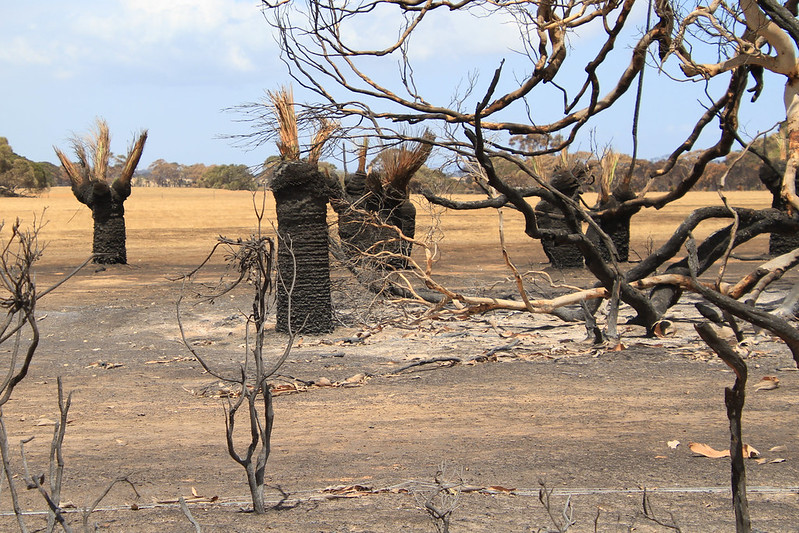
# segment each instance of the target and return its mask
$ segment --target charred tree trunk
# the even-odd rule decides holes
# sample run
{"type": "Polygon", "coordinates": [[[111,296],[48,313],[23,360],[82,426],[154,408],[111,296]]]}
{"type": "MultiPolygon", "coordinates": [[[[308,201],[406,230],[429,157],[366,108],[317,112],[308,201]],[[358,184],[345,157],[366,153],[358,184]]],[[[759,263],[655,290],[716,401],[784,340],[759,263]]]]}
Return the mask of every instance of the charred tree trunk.
{"type": "MultiPolygon", "coordinates": [[[[579,268],[584,266],[583,255],[574,243],[559,243],[555,236],[545,235],[541,239],[542,246],[547,257],[552,266],[559,269],[568,268],[579,268]]],[[[563,230],[571,233],[570,229],[559,209],[544,199],[535,206],[535,213],[538,218],[538,225],[541,230],[563,230]]]]}
{"type": "MultiPolygon", "coordinates": [[[[599,226],[611,239],[618,255],[617,260],[626,263],[629,259],[630,227],[631,219],[638,209],[621,212],[615,210],[622,202],[634,198],[631,190],[629,195],[623,195],[615,192],[606,202],[602,202],[595,208],[599,211],[612,211],[599,218],[597,222],[599,226]]],[[[604,242],[593,227],[588,227],[587,236],[598,248],[603,259],[608,263],[611,259],[611,254],[604,242]]]]}
{"type": "Polygon", "coordinates": [[[124,215],[124,202],[131,194],[130,182],[124,183],[117,180],[109,187],[105,182],[93,181],[72,188],[75,197],[91,209],[94,222],[93,239],[94,264],[127,264],[126,245],[126,233],[124,215]]]}
{"type": "MultiPolygon", "coordinates": [[[[550,235],[544,235],[541,240],[544,251],[552,265],[556,268],[578,268],[584,266],[583,255],[576,243],[562,240],[550,235]]],[[[534,211],[538,219],[538,227],[542,230],[564,230],[567,234],[580,233],[581,229],[570,224],[565,215],[566,210],[547,200],[541,200],[536,206],[534,211]]],[[[572,169],[560,168],[556,169],[550,181],[551,186],[564,195],[573,199],[579,198],[579,192],[582,178],[587,174],[587,168],[581,165],[575,165],[572,169]]]]}
{"type": "MultiPolygon", "coordinates": [[[[416,208],[408,197],[394,197],[388,194],[383,202],[383,206],[379,214],[380,218],[386,223],[399,229],[403,235],[412,239],[415,235],[416,208]]],[[[412,243],[401,238],[394,230],[389,229],[385,232],[386,242],[384,250],[389,252],[390,256],[386,260],[387,266],[391,269],[401,270],[408,268],[408,259],[412,251],[412,243]]]]}
{"type": "MultiPolygon", "coordinates": [[[[768,210],[738,210],[740,225],[735,235],[734,248],[760,234],[774,231],[781,227],[786,227],[796,231],[796,223],[781,216],[779,212],[768,210]]],[[[732,226],[728,226],[713,233],[698,247],[697,254],[698,258],[697,275],[701,275],[716,261],[722,256],[727,248],[732,231],[732,226]]],[[[650,300],[660,316],[676,303],[682,292],[679,288],[672,285],[665,285],[654,288],[650,295],[650,300]]],[[[687,257],[672,264],[665,270],[665,274],[673,274],[690,275],[687,257]]],[[[628,274],[631,279],[636,279],[639,273],[639,269],[632,269],[628,274]]],[[[680,243],[675,244],[679,247],[680,243]]]]}
{"type": "Polygon", "coordinates": [[[399,229],[406,237],[413,238],[415,233],[416,208],[408,197],[400,193],[391,194],[381,187],[367,187],[367,174],[359,172],[345,177],[345,200],[348,208],[337,209],[339,216],[339,235],[349,257],[358,263],[366,262],[377,268],[391,270],[406,269],[412,249],[412,243],[402,240],[394,228],[380,226],[387,225],[399,229]]]}
{"type": "Polygon", "coordinates": [[[303,161],[282,162],[275,172],[271,185],[276,203],[278,226],[278,271],[279,275],[276,330],[282,332],[319,334],[334,330],[330,289],[329,247],[326,216],[328,200],[324,178],[315,166],[303,161]]]}

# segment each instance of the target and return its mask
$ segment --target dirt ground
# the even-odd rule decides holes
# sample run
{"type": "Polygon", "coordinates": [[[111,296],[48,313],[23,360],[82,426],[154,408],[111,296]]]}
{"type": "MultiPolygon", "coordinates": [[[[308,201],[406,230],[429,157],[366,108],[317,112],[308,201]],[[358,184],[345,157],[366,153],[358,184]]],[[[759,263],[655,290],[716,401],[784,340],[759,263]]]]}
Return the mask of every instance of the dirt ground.
{"type": "MultiPolygon", "coordinates": [[[[732,373],[699,341],[691,326],[698,316],[688,296],[669,314],[677,333],[662,339],[645,338],[643,328],[622,326],[624,350],[612,351],[586,343],[583,324],[565,324],[551,317],[498,312],[468,320],[441,320],[414,324],[404,318],[411,308],[377,306],[364,312],[364,293],[338,272],[334,298],[340,326],[333,334],[298,339],[277,383],[298,391],[277,395],[272,450],[267,467],[269,512],[261,517],[251,513],[244,472],[226,453],[220,385],[200,368],[181,343],[174,311],[180,285],[169,279],[194,267],[213,242],[186,241],[185,236],[237,230],[236,222],[161,231],[178,251],[172,254],[154,241],[157,223],[134,212],[158,209],[158,191],[135,191],[128,209],[131,265],[85,270],[38,304],[42,340],[29,375],[3,410],[14,451],[11,468],[22,471],[16,445],[22,438],[35,437],[26,447],[33,471],[45,473],[56,408],[56,377],[73,396],[64,450],[66,470],[62,500],[75,504],[72,525],[80,525],[80,511],[120,475],[130,476],[139,496],[126,485],[116,485],[89,520],[102,531],[196,531],[175,502],[183,495],[204,531],[367,532],[436,530],[421,506],[440,467],[448,480],[461,480],[451,526],[453,532],[537,531],[556,527],[539,500],[539,482],[553,490],[551,510],[558,521],[568,500],[576,522],[569,531],[667,531],[641,515],[644,487],[657,519],[699,532],[735,530],[729,487],[730,461],[696,456],[687,448],[690,441],[724,450],[730,445],[722,392],[735,381],[732,373]],[[474,362],[454,365],[424,365],[396,371],[419,359],[454,356],[474,362]],[[322,380],[345,385],[319,388],[322,380]]],[[[787,348],[751,331],[747,352],[750,375],[743,437],[766,461],[747,460],[750,510],[755,529],[770,532],[799,532],[799,377],[787,348]],[[755,385],[765,376],[777,376],[780,388],[756,392],[755,385]]],[[[235,313],[248,305],[244,294],[211,306],[188,307],[185,317],[188,340],[222,371],[234,371],[243,356],[243,322],[235,313]]],[[[495,258],[481,262],[494,244],[444,238],[443,279],[470,291],[513,292],[495,258]]],[[[63,218],[58,211],[64,190],[39,200],[50,206],[61,236],[47,248],[37,280],[43,288],[58,278],[89,248],[85,214],[67,202],[63,218]]],[[[18,479],[30,529],[43,527],[45,503],[18,479]]],[[[5,483],[0,494],[0,532],[17,530],[5,483]]],[[[556,279],[585,287],[585,272],[551,272],[556,279]]],[[[519,261],[525,269],[546,269],[538,250],[519,261]]],[[[761,299],[774,302],[796,276],[790,274],[761,299]]],[[[755,269],[758,261],[735,261],[729,279],[755,269]]],[[[287,338],[270,333],[270,353],[279,354],[287,338]]],[[[639,233],[632,247],[644,251],[649,233],[639,233]]],[[[761,254],[761,240],[745,251],[761,254]]],[[[178,209],[167,200],[161,209],[178,209]]],[[[3,218],[12,211],[2,202],[3,218]]]]}

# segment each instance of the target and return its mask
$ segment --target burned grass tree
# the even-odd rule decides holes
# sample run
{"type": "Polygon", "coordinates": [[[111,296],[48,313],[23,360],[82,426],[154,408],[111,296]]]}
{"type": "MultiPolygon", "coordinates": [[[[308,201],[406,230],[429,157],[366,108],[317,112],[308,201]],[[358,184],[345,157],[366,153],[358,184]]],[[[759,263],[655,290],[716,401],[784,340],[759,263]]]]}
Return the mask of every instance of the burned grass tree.
{"type": "MultiPolygon", "coordinates": [[[[572,211],[565,206],[561,197],[555,195],[549,200],[543,199],[536,205],[535,210],[539,226],[543,230],[553,230],[568,234],[579,233],[581,222],[573,216],[572,211]]],[[[575,202],[579,201],[581,190],[589,175],[589,168],[580,162],[570,166],[564,165],[556,167],[550,180],[550,186],[566,198],[575,202]]],[[[583,255],[575,242],[563,242],[558,240],[555,233],[544,233],[541,238],[541,243],[545,253],[552,266],[559,269],[568,268],[578,268],[583,266],[583,255]]]]}
{"type": "Polygon", "coordinates": [[[131,180],[141,157],[147,138],[147,132],[143,130],[129,149],[119,176],[109,185],[110,136],[107,122],[98,118],[94,131],[85,138],[74,137],[72,144],[77,160],[74,164],[60,149],[54,148],[57,155],[71,183],[72,191],[76,198],[91,209],[94,223],[93,234],[93,246],[94,262],[101,264],[127,264],[126,243],[126,232],[124,214],[124,203],[131,193],[131,180]]]}
{"type": "Polygon", "coordinates": [[[279,283],[277,289],[277,331],[316,334],[328,333],[334,329],[332,311],[327,214],[328,193],[325,178],[318,168],[318,159],[325,141],[336,127],[323,121],[314,137],[307,160],[300,160],[299,135],[294,107],[292,91],[286,88],[268,93],[277,123],[279,136],[278,147],[281,159],[273,169],[269,186],[274,195],[277,213],[279,283]]]}
{"type": "Polygon", "coordinates": [[[386,262],[389,267],[395,269],[404,269],[408,267],[408,260],[412,251],[412,240],[415,236],[416,228],[416,209],[410,198],[409,184],[416,173],[424,164],[432,152],[434,136],[430,131],[423,133],[421,142],[413,143],[403,143],[400,147],[387,150],[380,154],[381,171],[367,176],[367,187],[370,193],[378,199],[379,207],[378,216],[385,224],[398,229],[401,233],[387,229],[394,234],[384,234],[386,244],[384,248],[388,256],[386,262]]]}
{"type": "Polygon", "coordinates": [[[336,209],[339,215],[339,236],[350,260],[361,263],[366,262],[381,270],[400,270],[408,268],[408,261],[412,252],[412,244],[416,230],[416,208],[410,198],[409,184],[414,176],[428,159],[432,150],[434,137],[431,132],[426,132],[418,143],[406,142],[397,147],[389,148],[380,153],[373,163],[373,168],[368,174],[366,170],[367,140],[362,144],[359,151],[359,164],[357,172],[345,177],[345,188],[336,209]]]}
{"type": "MultiPolygon", "coordinates": [[[[626,263],[629,259],[630,235],[631,218],[640,208],[620,210],[624,202],[634,199],[636,195],[631,187],[632,171],[632,165],[627,173],[617,180],[616,172],[620,155],[612,150],[606,150],[599,162],[601,173],[599,180],[599,196],[593,210],[602,213],[597,220],[600,229],[610,237],[616,252],[616,260],[626,263]]],[[[590,227],[587,232],[587,236],[597,245],[604,261],[611,261],[611,251],[594,227],[590,227]]]]}

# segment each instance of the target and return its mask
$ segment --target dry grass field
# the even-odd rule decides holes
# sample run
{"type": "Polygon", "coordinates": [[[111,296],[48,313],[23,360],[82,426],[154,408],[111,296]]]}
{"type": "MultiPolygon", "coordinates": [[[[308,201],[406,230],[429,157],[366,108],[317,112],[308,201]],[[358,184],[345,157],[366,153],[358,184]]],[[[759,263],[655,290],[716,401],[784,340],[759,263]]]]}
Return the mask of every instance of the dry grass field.
{"type": "MultiPolygon", "coordinates": [[[[125,204],[130,265],[171,264],[183,267],[200,261],[218,235],[234,237],[250,235],[255,226],[252,194],[248,192],[202,189],[138,188],[125,204]]],[[[442,272],[461,271],[472,273],[501,264],[498,241],[498,218],[494,210],[466,211],[445,211],[440,208],[431,208],[423,199],[418,198],[418,237],[424,235],[431,226],[437,227],[432,238],[440,240],[442,272]],[[465,251],[468,261],[459,255],[465,251]]],[[[67,266],[81,261],[91,250],[91,211],[74,199],[69,188],[57,187],[36,198],[0,198],[0,217],[8,223],[18,217],[29,224],[46,209],[43,219],[47,224],[41,233],[42,240],[49,244],[41,264],[67,266]]],[[[701,206],[723,205],[717,193],[701,192],[691,194],[659,211],[649,210],[635,216],[631,237],[633,251],[642,256],[652,247],[662,245],[688,213],[701,206]]],[[[544,262],[545,258],[541,247],[523,234],[523,219],[513,210],[505,209],[505,238],[514,258],[520,264],[544,262]]],[[[727,193],[731,204],[763,208],[771,203],[767,192],[738,192],[727,193]]],[[[700,226],[694,236],[702,238],[725,224],[711,221],[700,226]]],[[[759,253],[766,251],[765,237],[748,244],[743,250],[759,253]]],[[[274,205],[270,195],[267,203],[266,220],[275,221],[274,205]]],[[[586,204],[593,204],[593,195],[585,195],[586,204]]]]}
{"type": "MultiPolygon", "coordinates": [[[[56,409],[55,381],[60,375],[74,396],[64,448],[66,471],[62,499],[81,509],[119,475],[128,475],[138,489],[116,486],[89,520],[100,531],[195,532],[175,502],[184,495],[203,531],[425,532],[435,530],[420,505],[440,464],[463,481],[451,532],[526,532],[555,527],[538,499],[539,480],[554,490],[552,511],[558,516],[569,498],[577,521],[568,531],[667,531],[641,514],[642,488],[646,487],[657,517],[692,532],[733,531],[728,461],[694,456],[686,446],[693,440],[724,450],[730,443],[722,393],[734,378],[693,333],[695,298],[685,297],[670,315],[678,334],[664,339],[648,339],[640,327],[622,326],[624,350],[610,352],[586,342],[583,324],[565,324],[551,317],[499,312],[466,320],[409,321],[406,307],[386,303],[379,315],[392,321],[359,320],[346,306],[359,299],[337,296],[340,327],[330,335],[298,339],[278,381],[296,387],[297,393],[278,395],[272,452],[267,467],[269,513],[260,517],[249,514],[244,473],[224,449],[223,399],[199,392],[220,390],[180,343],[174,311],[180,285],[168,279],[199,264],[219,235],[246,236],[255,229],[251,193],[214,190],[139,188],[126,203],[129,265],[86,269],[38,304],[42,340],[29,375],[3,410],[14,450],[21,439],[35,437],[26,447],[33,471],[45,472],[56,409]],[[486,360],[451,366],[428,365],[393,374],[400,366],[431,357],[479,358],[486,360]],[[352,387],[318,387],[321,377],[338,384],[359,374],[352,387]]],[[[795,532],[799,507],[799,376],[785,347],[752,331],[748,359],[751,386],[766,376],[779,376],[780,388],[762,393],[750,387],[744,419],[745,441],[760,450],[766,462],[746,462],[753,526],[765,532],[795,532]]],[[[497,243],[498,221],[495,211],[442,212],[419,203],[418,237],[432,227],[442,255],[435,269],[445,280],[469,288],[509,290],[497,243]]],[[[89,255],[91,244],[91,214],[63,187],[36,198],[0,199],[0,216],[6,223],[18,217],[28,224],[46,208],[40,239],[48,244],[40,264],[39,285],[46,286],[89,255]]],[[[244,353],[243,322],[236,310],[247,309],[247,294],[186,311],[188,337],[221,371],[235,371],[244,353]]],[[[658,212],[646,212],[634,217],[632,249],[641,255],[663,242],[692,208],[721,203],[715,193],[696,193],[658,212]]],[[[519,216],[505,209],[505,235],[515,263],[522,269],[545,270],[542,248],[522,234],[519,216]]],[[[17,479],[30,530],[42,529],[44,502],[17,479]]],[[[16,531],[5,482],[0,493],[0,531],[16,531]]],[[[730,193],[732,205],[768,206],[768,194],[730,193]]],[[[575,284],[588,283],[584,272],[551,273],[575,284]]],[[[765,238],[747,244],[742,253],[756,255],[766,252],[765,238]]],[[[758,261],[735,261],[734,276],[756,268],[758,261]]],[[[270,350],[278,354],[287,338],[270,333],[270,350]]],[[[699,239],[721,225],[705,224],[695,233],[699,239]]],[[[15,450],[10,466],[18,473],[23,468],[15,450]]],[[[797,277],[791,272],[775,289],[783,289],[797,277]]],[[[79,530],[79,512],[67,516],[79,530]]]]}

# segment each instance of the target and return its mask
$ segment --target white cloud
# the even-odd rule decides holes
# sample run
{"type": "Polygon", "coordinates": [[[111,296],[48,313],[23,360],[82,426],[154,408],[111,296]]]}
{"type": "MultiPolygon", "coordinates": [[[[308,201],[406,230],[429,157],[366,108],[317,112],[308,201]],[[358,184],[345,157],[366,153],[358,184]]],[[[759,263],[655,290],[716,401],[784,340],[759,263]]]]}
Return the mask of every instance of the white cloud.
{"type": "Polygon", "coordinates": [[[41,50],[34,47],[25,39],[15,35],[9,42],[4,43],[4,46],[0,47],[0,61],[18,65],[33,64],[45,65],[51,63],[51,56],[41,50]]]}
{"type": "Polygon", "coordinates": [[[110,1],[93,0],[49,6],[49,10],[16,8],[5,22],[0,22],[0,63],[23,65],[57,65],[61,73],[96,75],[100,69],[103,75],[113,77],[114,72],[126,71],[124,76],[145,79],[151,75],[166,78],[201,80],[213,80],[223,74],[250,73],[266,54],[276,58],[277,54],[269,25],[263,19],[257,2],[253,0],[122,0],[110,1]]]}

